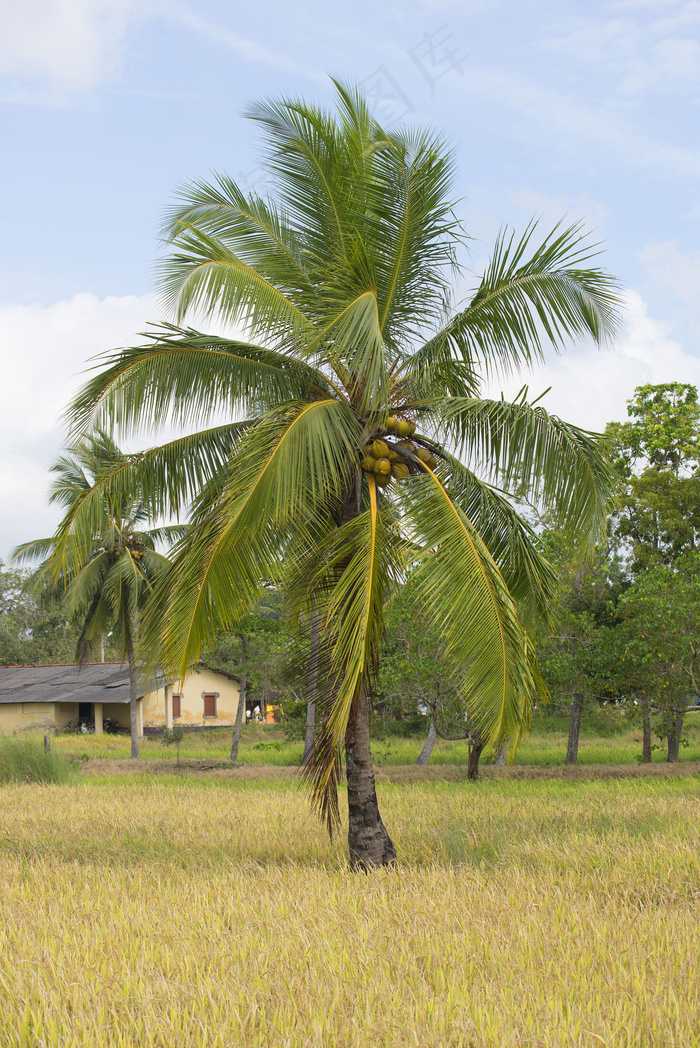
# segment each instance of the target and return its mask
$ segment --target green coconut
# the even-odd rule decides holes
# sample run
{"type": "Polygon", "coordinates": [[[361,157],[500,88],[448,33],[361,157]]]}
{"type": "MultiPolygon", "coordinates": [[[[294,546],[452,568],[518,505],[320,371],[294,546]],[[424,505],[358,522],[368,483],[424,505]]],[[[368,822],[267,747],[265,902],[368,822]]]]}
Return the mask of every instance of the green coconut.
{"type": "Polygon", "coordinates": [[[373,442],[371,453],[375,459],[380,459],[387,458],[389,453],[389,449],[387,445],[384,441],[378,439],[373,442]]]}
{"type": "Polygon", "coordinates": [[[381,474],[385,475],[390,473],[392,464],[387,457],[377,458],[374,468],[374,472],[378,475],[381,474]]]}
{"type": "Polygon", "coordinates": [[[432,457],[430,452],[426,448],[420,447],[415,452],[416,456],[421,461],[427,464],[429,459],[432,457]]]}
{"type": "Polygon", "coordinates": [[[397,424],[397,420],[394,416],[389,416],[386,421],[386,430],[389,432],[395,432],[397,424]]]}
{"type": "Polygon", "coordinates": [[[435,470],[438,464],[438,460],[437,460],[436,456],[431,453],[426,461],[426,463],[431,470],[435,470]]]}
{"type": "Polygon", "coordinates": [[[406,479],[410,474],[409,468],[406,464],[398,462],[393,464],[391,473],[394,478],[398,480],[406,479]]]}
{"type": "Polygon", "coordinates": [[[361,461],[361,468],[367,472],[373,472],[375,468],[376,461],[374,457],[367,454],[361,461]]]}
{"type": "Polygon", "coordinates": [[[397,423],[396,430],[397,434],[402,438],[406,438],[410,436],[412,432],[411,427],[412,424],[406,420],[401,420],[397,423]]]}
{"type": "Polygon", "coordinates": [[[375,480],[378,486],[383,487],[387,486],[390,482],[391,478],[390,474],[378,473],[375,476],[375,480]]]}

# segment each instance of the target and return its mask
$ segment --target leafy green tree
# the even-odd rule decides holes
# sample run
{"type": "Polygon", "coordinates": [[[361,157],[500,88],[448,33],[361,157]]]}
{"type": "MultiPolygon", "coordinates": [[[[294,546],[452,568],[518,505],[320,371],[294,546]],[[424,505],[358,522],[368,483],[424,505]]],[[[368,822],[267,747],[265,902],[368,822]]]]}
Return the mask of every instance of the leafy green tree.
{"type": "Polygon", "coordinates": [[[632,698],[639,702],[646,713],[655,710],[661,713],[663,735],[667,737],[667,761],[678,761],[684,715],[689,699],[699,694],[700,676],[700,553],[687,553],[672,564],[658,564],[644,573],[620,599],[619,612],[624,623],[618,634],[618,652],[624,678],[632,698]]]}
{"type": "Polygon", "coordinates": [[[556,570],[558,583],[551,609],[551,628],[541,632],[538,647],[538,659],[541,671],[549,689],[552,708],[570,713],[570,724],[566,764],[577,764],[581,720],[586,703],[592,700],[613,699],[618,695],[617,662],[612,652],[610,633],[620,621],[616,611],[617,602],[627,583],[624,567],[612,543],[601,544],[586,558],[575,556],[565,534],[555,528],[542,531],[541,539],[548,558],[556,570]]]}
{"type": "Polygon", "coordinates": [[[136,649],[144,603],[156,577],[169,562],[155,550],[156,543],[173,541],[184,534],[183,527],[146,528],[148,513],[136,490],[114,496],[101,483],[104,476],[123,466],[129,461],[106,432],[98,431],[71,445],[51,468],[56,475],[50,489],[50,502],[65,506],[66,513],[54,536],[22,544],[13,553],[14,560],[23,562],[40,559],[40,563],[33,576],[36,590],[49,588],[55,597],[63,599],[69,616],[80,623],[75,655],[80,664],[98,659],[106,635],[121,659],[128,662],[130,679],[131,758],[139,757],[137,706],[140,678],[136,649]],[[90,512],[78,518],[76,510],[84,505],[89,498],[90,512]]]}
{"type": "Polygon", "coordinates": [[[77,629],[67,616],[63,602],[47,593],[32,593],[28,586],[30,572],[21,569],[5,567],[0,561],[0,665],[33,665],[68,662],[73,658],[77,639],[77,629]]]}
{"type": "Polygon", "coordinates": [[[393,599],[386,618],[377,689],[374,705],[384,715],[389,714],[398,719],[428,714],[429,708],[437,703],[450,673],[442,648],[441,636],[430,629],[430,620],[421,613],[412,592],[413,585],[410,576],[393,599]]]}
{"type": "Polygon", "coordinates": [[[638,572],[658,563],[671,563],[683,553],[700,548],[700,406],[696,387],[686,383],[672,383],[638,386],[628,405],[629,422],[607,424],[606,433],[622,479],[619,503],[613,519],[617,536],[631,548],[633,572],[638,572]]]}
{"type": "Polygon", "coordinates": [[[502,493],[516,477],[535,499],[558,509],[575,543],[589,540],[604,521],[610,474],[595,438],[526,403],[483,398],[482,377],[540,360],[545,346],[588,334],[601,341],[615,328],[614,281],[589,261],[594,253],[577,227],[556,229],[537,244],[534,224],[519,238],[504,232],[477,287],[457,310],[451,303],[451,286],[464,236],[450,193],[454,162],[441,139],[427,130],[384,131],[357,92],[339,86],[336,116],[295,99],[256,104],[250,114],[263,129],[272,196],[249,195],[225,175],[186,187],[166,226],[171,250],[162,267],[162,287],[180,323],[188,312],[211,316],[236,327],[240,337],[214,337],[184,327],[163,326],[143,345],[113,354],[72,404],[71,420],[78,427],[109,421],[126,429],[208,421],[210,427],[152,450],[104,479],[114,492],[136,484],[146,492],[152,516],[179,511],[192,500],[191,524],[157,597],[149,650],[184,670],[220,630],[233,630],[259,600],[265,580],[281,578],[293,615],[308,623],[317,612],[325,670],[318,677],[319,731],[306,769],[317,808],[332,829],[338,818],[336,784],[345,750],[348,791],[350,860],[355,868],[391,863],[396,851],[379,815],[369,743],[369,699],[380,653],[386,600],[403,577],[408,547],[419,564],[413,576],[416,600],[443,642],[459,698],[486,740],[507,736],[515,744],[528,723],[532,696],[539,684],[529,626],[546,610],[554,580],[531,530],[502,493]]]}

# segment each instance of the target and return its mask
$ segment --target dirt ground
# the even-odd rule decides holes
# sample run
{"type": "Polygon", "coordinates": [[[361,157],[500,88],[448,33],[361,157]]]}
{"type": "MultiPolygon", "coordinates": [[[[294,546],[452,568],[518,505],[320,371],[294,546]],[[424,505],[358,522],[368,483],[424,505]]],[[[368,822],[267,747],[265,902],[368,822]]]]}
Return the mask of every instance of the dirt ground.
{"type": "MultiPolygon", "coordinates": [[[[294,767],[265,765],[233,765],[223,760],[183,760],[179,769],[172,760],[93,758],[83,762],[75,755],[82,774],[100,776],[157,775],[177,775],[198,778],[222,778],[247,781],[264,779],[291,780],[298,778],[298,769],[294,767]]],[[[489,764],[480,769],[480,778],[486,781],[493,779],[556,779],[591,780],[654,777],[700,776],[700,762],[681,762],[677,764],[656,763],[649,765],[590,765],[546,767],[518,766],[497,767],[489,764]]],[[[386,766],[374,768],[377,781],[395,783],[455,781],[466,781],[467,767],[455,765],[422,766],[405,766],[386,766]]]]}

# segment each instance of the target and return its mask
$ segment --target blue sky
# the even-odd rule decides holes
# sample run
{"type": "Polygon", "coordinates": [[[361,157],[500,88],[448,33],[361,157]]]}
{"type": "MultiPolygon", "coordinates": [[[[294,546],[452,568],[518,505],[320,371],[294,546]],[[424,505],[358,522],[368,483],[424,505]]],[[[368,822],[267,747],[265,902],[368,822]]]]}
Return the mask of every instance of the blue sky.
{"type": "Polygon", "coordinates": [[[671,0],[471,2],[273,3],[242,5],[142,0],[2,0],[4,33],[0,43],[0,123],[3,145],[0,280],[0,343],[3,371],[0,550],[52,530],[57,514],[46,507],[47,468],[61,445],[60,413],[88,356],[133,339],[146,323],[164,315],[153,294],[159,223],[179,183],[219,169],[256,184],[256,128],[240,116],[248,101],[272,93],[300,94],[331,103],[329,74],[362,83],[387,124],[402,118],[439,127],[457,151],[459,212],[474,239],[470,265],[478,272],[502,223],[522,228],[534,212],[547,227],[564,215],[583,220],[605,244],[605,262],[626,288],[626,324],[617,346],[602,353],[584,344],[532,377],[533,390],[552,385],[548,407],[592,429],[624,414],[626,400],[640,381],[700,380],[698,285],[700,277],[700,122],[700,3],[671,0]]]}

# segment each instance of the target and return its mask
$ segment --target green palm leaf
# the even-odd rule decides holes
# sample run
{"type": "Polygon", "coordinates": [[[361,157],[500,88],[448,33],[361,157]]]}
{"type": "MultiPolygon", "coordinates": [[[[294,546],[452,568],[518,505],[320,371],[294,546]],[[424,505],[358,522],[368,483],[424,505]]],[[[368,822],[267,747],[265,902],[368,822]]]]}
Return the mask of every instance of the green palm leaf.
{"type": "Polygon", "coordinates": [[[435,474],[428,470],[424,475],[413,480],[405,498],[414,540],[427,551],[411,581],[422,611],[441,638],[448,657],[455,667],[453,684],[463,699],[473,721],[485,737],[519,739],[527,725],[533,697],[542,685],[534,666],[534,650],[503,578],[489,551],[472,523],[449,496],[435,474]]]}
{"type": "Polygon", "coordinates": [[[517,242],[514,233],[503,232],[497,241],[492,259],[469,304],[409,358],[406,366],[415,372],[435,357],[457,356],[472,364],[480,363],[486,375],[511,370],[543,358],[545,344],[559,349],[569,340],[591,335],[599,344],[614,334],[618,323],[617,284],[610,275],[598,269],[583,267],[599,252],[584,241],[580,223],[561,230],[560,224],[525,258],[538,225],[533,220],[517,242]]]}
{"type": "Polygon", "coordinates": [[[226,339],[168,325],[162,325],[149,336],[150,342],[143,346],[124,349],[106,358],[107,367],[85,385],[69,409],[67,419],[73,428],[80,430],[102,421],[124,428],[133,427],[146,417],[152,426],[197,424],[217,411],[227,411],[233,414],[255,405],[258,410],[295,398],[327,396],[330,388],[328,378],[305,363],[286,354],[235,340],[226,339]]]}
{"type": "Polygon", "coordinates": [[[468,455],[475,465],[488,471],[499,484],[516,492],[527,492],[530,500],[556,512],[563,525],[578,533],[579,539],[592,543],[601,536],[614,475],[598,436],[564,422],[538,405],[533,407],[523,400],[513,403],[502,400],[484,400],[454,397],[444,401],[439,410],[445,432],[455,443],[459,452],[468,455]]]}

